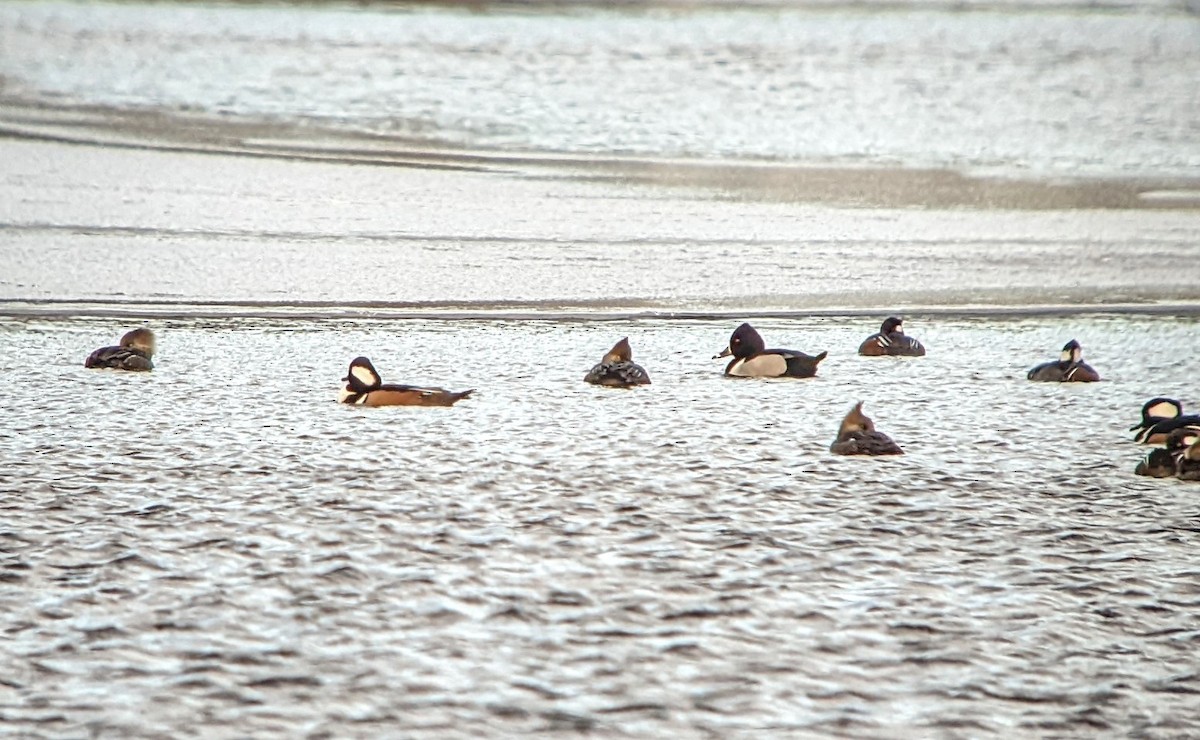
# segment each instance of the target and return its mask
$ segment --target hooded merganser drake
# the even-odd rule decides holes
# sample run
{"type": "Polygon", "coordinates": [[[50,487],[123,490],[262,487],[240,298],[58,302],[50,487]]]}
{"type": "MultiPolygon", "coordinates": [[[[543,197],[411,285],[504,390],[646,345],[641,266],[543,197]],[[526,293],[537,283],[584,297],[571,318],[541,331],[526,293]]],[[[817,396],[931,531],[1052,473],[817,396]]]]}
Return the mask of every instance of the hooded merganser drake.
{"type": "Polygon", "coordinates": [[[628,338],[624,338],[619,341],[605,354],[600,363],[594,366],[584,378],[585,382],[597,385],[626,388],[638,385],[650,384],[650,379],[644,368],[632,362],[632,353],[628,338]]]}
{"type": "Polygon", "coordinates": [[[728,347],[712,359],[717,359],[732,355],[734,359],[726,366],[724,374],[728,376],[745,377],[793,377],[804,378],[816,376],[818,364],[828,355],[824,350],[814,357],[798,351],[783,349],[766,349],[763,337],[748,323],[744,323],[732,333],[728,347]]]}
{"type": "Polygon", "coordinates": [[[133,371],[148,371],[153,369],[152,357],[156,347],[154,333],[146,328],[138,328],[123,335],[118,346],[103,347],[92,352],[85,361],[85,368],[104,368],[133,371]]]}
{"type": "Polygon", "coordinates": [[[367,357],[357,357],[350,364],[348,375],[343,379],[346,384],[341,390],[338,399],[340,403],[373,407],[390,406],[450,406],[473,393],[473,389],[461,392],[453,392],[440,388],[390,384],[384,385],[379,375],[367,357]]]}
{"type": "Polygon", "coordinates": [[[1081,347],[1077,341],[1073,339],[1063,346],[1059,361],[1044,363],[1033,368],[1027,373],[1027,378],[1032,381],[1055,382],[1093,382],[1101,380],[1099,374],[1082,360],[1082,352],[1081,347]]]}
{"type": "Polygon", "coordinates": [[[915,357],[924,356],[926,352],[924,347],[918,340],[905,336],[903,326],[903,319],[893,316],[887,318],[883,323],[879,332],[870,336],[859,346],[858,354],[868,356],[911,356],[915,357]]]}
{"type": "Polygon", "coordinates": [[[1136,432],[1135,441],[1145,444],[1161,444],[1166,441],[1168,434],[1177,428],[1190,427],[1200,428],[1200,415],[1183,415],[1182,404],[1177,400],[1160,397],[1149,400],[1142,408],[1142,422],[1129,429],[1136,432]]]}
{"type": "Polygon", "coordinates": [[[1176,465],[1175,472],[1179,480],[1200,481],[1200,429],[1180,428],[1173,431],[1168,435],[1166,449],[1172,456],[1176,465]]]}
{"type": "Polygon", "coordinates": [[[832,453],[842,455],[867,455],[874,456],[903,454],[902,449],[886,435],[875,430],[874,422],[862,412],[863,402],[859,401],[850,411],[841,423],[837,437],[830,447],[832,453]]]}

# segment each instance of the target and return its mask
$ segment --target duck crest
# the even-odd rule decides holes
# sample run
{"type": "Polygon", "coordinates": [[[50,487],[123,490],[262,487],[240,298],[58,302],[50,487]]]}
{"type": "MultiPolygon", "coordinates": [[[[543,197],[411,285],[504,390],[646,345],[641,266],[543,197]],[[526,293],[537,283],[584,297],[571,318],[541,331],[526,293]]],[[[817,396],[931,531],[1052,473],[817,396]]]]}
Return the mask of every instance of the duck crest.
{"type": "Polygon", "coordinates": [[[355,393],[364,393],[382,385],[382,379],[368,358],[361,356],[352,360],[346,380],[350,389],[355,393]]]}
{"type": "Polygon", "coordinates": [[[876,430],[874,423],[862,410],[863,402],[860,401],[848,412],[841,422],[838,434],[829,450],[838,455],[859,455],[878,456],[903,454],[903,450],[888,436],[876,430]]]}
{"type": "Polygon", "coordinates": [[[1183,406],[1178,400],[1164,397],[1155,397],[1146,402],[1142,407],[1142,421],[1129,428],[1136,433],[1134,438],[1137,443],[1150,444],[1157,444],[1165,442],[1169,434],[1176,429],[1187,427],[1200,428],[1200,415],[1184,415],[1183,406]]]}
{"type": "Polygon", "coordinates": [[[437,387],[423,387],[395,384],[383,384],[381,377],[368,358],[360,356],[351,362],[338,398],[339,403],[372,407],[387,406],[450,406],[473,393],[473,389],[460,392],[453,392],[437,387]]]}
{"type": "Polygon", "coordinates": [[[595,385],[628,388],[639,385],[648,385],[651,381],[644,368],[632,362],[632,350],[627,336],[618,341],[602,358],[601,362],[593,367],[584,378],[585,382],[595,385]]]}
{"type": "Polygon", "coordinates": [[[601,362],[609,364],[632,361],[632,351],[627,337],[620,340],[606,353],[601,362]]]}

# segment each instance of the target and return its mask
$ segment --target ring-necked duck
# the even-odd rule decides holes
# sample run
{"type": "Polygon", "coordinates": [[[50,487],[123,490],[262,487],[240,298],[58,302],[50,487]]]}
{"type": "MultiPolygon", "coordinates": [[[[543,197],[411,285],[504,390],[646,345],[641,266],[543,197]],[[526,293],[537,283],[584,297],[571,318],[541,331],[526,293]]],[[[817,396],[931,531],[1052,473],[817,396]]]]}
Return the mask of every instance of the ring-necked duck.
{"type": "Polygon", "coordinates": [[[600,363],[594,366],[584,378],[587,383],[611,387],[629,387],[651,383],[647,373],[641,366],[632,362],[632,353],[628,338],[622,338],[603,357],[600,363]]]}
{"type": "Polygon", "coordinates": [[[904,334],[903,322],[901,318],[893,316],[887,318],[883,323],[879,332],[868,337],[860,346],[858,351],[860,355],[869,356],[910,356],[917,357],[926,355],[925,349],[919,341],[904,334]]]}
{"type": "Polygon", "coordinates": [[[903,454],[903,450],[888,436],[876,430],[873,421],[862,412],[863,402],[859,401],[850,411],[841,423],[837,437],[830,447],[832,453],[842,455],[894,455],[903,454]]]}
{"type": "Polygon", "coordinates": [[[815,376],[818,364],[828,355],[824,350],[814,357],[798,351],[783,349],[767,349],[761,336],[749,323],[744,323],[732,333],[728,347],[712,359],[717,359],[732,355],[734,359],[729,362],[725,369],[725,376],[748,377],[794,377],[805,378],[815,376]]]}
{"type": "Polygon", "coordinates": [[[123,335],[118,346],[103,347],[92,352],[85,361],[85,368],[104,368],[134,371],[148,371],[153,369],[152,357],[155,351],[156,345],[153,332],[146,328],[138,328],[123,335]]]}
{"type": "Polygon", "coordinates": [[[1054,382],[1092,382],[1099,381],[1100,377],[1097,372],[1082,360],[1082,352],[1081,347],[1077,341],[1072,338],[1063,348],[1059,361],[1044,363],[1033,368],[1028,372],[1027,377],[1031,381],[1054,382]]]}
{"type": "Polygon", "coordinates": [[[1149,401],[1142,407],[1142,422],[1131,427],[1130,431],[1136,431],[1135,441],[1146,444],[1162,444],[1173,430],[1184,427],[1193,427],[1200,428],[1200,415],[1183,415],[1182,405],[1179,401],[1169,398],[1157,397],[1149,401]]]}
{"type": "Polygon", "coordinates": [[[367,357],[357,357],[350,363],[348,375],[343,379],[346,383],[339,393],[339,403],[372,407],[391,406],[450,406],[473,393],[473,389],[461,392],[453,392],[440,388],[390,384],[384,385],[379,375],[367,357]]]}

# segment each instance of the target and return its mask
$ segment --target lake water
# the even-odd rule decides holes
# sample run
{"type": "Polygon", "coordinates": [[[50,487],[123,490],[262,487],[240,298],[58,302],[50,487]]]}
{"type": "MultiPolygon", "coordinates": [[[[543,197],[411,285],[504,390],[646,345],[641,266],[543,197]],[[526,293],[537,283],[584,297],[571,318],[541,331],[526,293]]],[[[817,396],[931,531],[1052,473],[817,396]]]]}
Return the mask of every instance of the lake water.
{"type": "Polygon", "coordinates": [[[1128,431],[1148,397],[1175,396],[1194,414],[1200,323],[1200,19],[1182,3],[695,3],[613,8],[592,4],[390,6],[20,2],[0,1],[0,412],[0,625],[0,733],[26,737],[480,737],[545,732],[603,737],[1187,737],[1200,734],[1198,486],[1131,475],[1141,454],[1128,431]],[[451,409],[348,409],[333,400],[350,358],[368,354],[387,380],[478,391],[451,409]],[[726,380],[713,356],[748,318],[772,345],[830,354],[813,380],[726,380]],[[888,460],[836,459],[827,453],[841,416],[857,401],[907,452],[888,460]],[[144,322],[160,335],[154,373],[85,371],[86,354],[144,322]],[[590,387],[581,377],[623,335],[654,382],[631,392],[590,387]],[[1075,337],[1105,380],[1095,385],[1029,384],[1023,374],[1075,337]],[[857,358],[856,345],[894,311],[930,350],[919,360],[857,358]]]}
{"type": "Polygon", "coordinates": [[[1112,735],[1181,736],[1197,732],[1195,521],[1200,509],[1196,485],[1132,477],[1141,450],[1125,432],[1150,394],[1175,394],[1195,406],[1194,363],[1162,348],[1196,345],[1196,319],[1097,317],[1073,319],[909,321],[931,352],[920,360],[858,358],[852,351],[871,326],[842,319],[759,322],[770,343],[831,352],[816,380],[726,380],[712,355],[728,340],[729,322],[172,321],[161,325],[157,369],[146,375],[83,370],[82,357],[126,326],[109,320],[9,320],[0,325],[9,387],[0,452],[5,508],[5,720],[8,728],[34,735],[175,735],[184,727],[211,734],[470,736],[589,729],[602,735],[1112,735]],[[359,409],[333,401],[350,356],[367,351],[386,379],[480,389],[452,409],[359,409]],[[879,426],[905,446],[904,458],[836,459],[826,452],[842,414],[860,398],[879,426]],[[654,384],[634,391],[598,390],[581,377],[615,339],[627,334],[654,384]],[[1106,380],[1096,385],[1032,384],[1022,375],[1074,335],[1106,380]]]}

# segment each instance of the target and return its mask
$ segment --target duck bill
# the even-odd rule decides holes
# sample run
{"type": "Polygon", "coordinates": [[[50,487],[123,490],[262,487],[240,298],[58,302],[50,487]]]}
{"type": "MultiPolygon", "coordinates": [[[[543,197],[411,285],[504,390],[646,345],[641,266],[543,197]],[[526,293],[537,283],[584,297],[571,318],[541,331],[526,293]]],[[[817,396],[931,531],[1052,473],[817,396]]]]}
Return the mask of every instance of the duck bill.
{"type": "Polygon", "coordinates": [[[732,350],[728,347],[718,354],[713,356],[712,359],[718,359],[730,356],[732,355],[732,350]]]}

